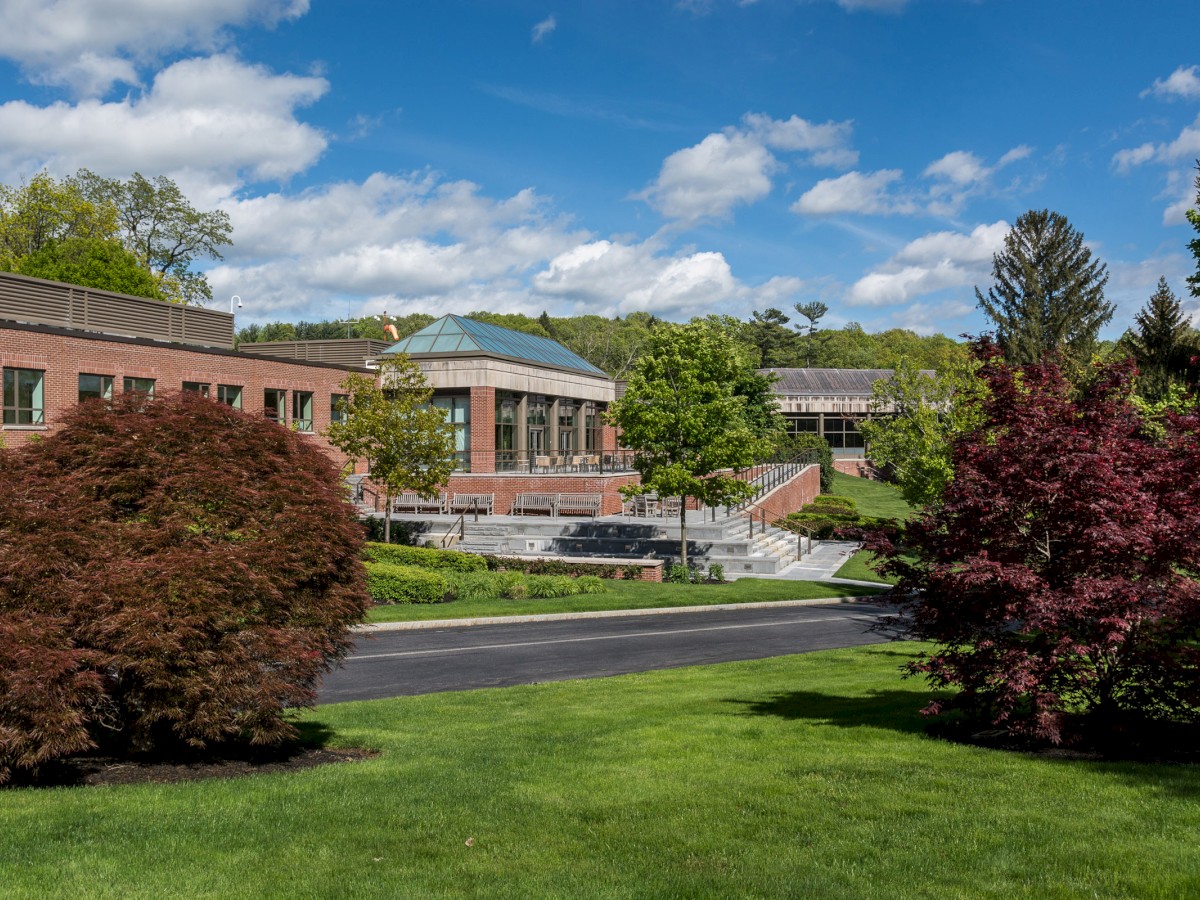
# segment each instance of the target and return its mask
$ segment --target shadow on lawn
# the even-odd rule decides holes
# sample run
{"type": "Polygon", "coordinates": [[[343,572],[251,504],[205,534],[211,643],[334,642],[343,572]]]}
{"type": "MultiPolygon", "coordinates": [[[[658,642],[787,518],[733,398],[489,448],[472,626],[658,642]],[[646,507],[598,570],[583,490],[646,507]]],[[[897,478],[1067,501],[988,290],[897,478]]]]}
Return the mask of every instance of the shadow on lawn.
{"type": "Polygon", "coordinates": [[[728,702],[742,705],[746,714],[816,721],[844,728],[865,727],[884,728],[910,734],[925,733],[927,723],[918,712],[929,701],[929,695],[922,692],[895,690],[871,691],[865,696],[850,697],[806,691],[796,691],[779,694],[767,700],[757,701],[732,700],[728,702]]]}

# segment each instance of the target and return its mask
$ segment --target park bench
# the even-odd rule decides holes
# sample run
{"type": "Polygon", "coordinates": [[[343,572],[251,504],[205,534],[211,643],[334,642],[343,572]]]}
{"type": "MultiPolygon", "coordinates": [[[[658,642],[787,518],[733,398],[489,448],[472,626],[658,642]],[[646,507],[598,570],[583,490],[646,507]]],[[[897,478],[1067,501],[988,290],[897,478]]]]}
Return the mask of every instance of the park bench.
{"type": "Polygon", "coordinates": [[[415,492],[403,492],[393,499],[393,511],[398,513],[409,511],[416,513],[424,513],[428,512],[443,513],[446,507],[446,495],[442,494],[431,497],[425,497],[415,492]]]}
{"type": "Polygon", "coordinates": [[[488,515],[494,514],[494,494],[471,494],[461,494],[455,493],[449,504],[449,512],[453,513],[460,512],[469,512],[476,509],[481,513],[488,515]]]}
{"type": "Polygon", "coordinates": [[[519,515],[542,512],[552,516],[557,515],[557,502],[558,496],[554,494],[534,493],[518,493],[514,499],[511,510],[511,515],[519,515]]]}
{"type": "Polygon", "coordinates": [[[593,517],[599,516],[601,507],[601,494],[586,494],[560,493],[557,498],[557,515],[572,514],[578,515],[587,514],[593,517]]]}

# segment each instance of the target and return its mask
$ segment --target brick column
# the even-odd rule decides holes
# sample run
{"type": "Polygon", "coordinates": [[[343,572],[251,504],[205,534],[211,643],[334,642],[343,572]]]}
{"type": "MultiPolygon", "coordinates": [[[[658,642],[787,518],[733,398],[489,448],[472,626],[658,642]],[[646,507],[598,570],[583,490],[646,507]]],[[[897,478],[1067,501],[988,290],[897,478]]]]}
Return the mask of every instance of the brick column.
{"type": "Polygon", "coordinates": [[[471,386],[470,391],[470,456],[472,473],[491,473],[495,471],[495,388],[490,386],[471,386]]]}

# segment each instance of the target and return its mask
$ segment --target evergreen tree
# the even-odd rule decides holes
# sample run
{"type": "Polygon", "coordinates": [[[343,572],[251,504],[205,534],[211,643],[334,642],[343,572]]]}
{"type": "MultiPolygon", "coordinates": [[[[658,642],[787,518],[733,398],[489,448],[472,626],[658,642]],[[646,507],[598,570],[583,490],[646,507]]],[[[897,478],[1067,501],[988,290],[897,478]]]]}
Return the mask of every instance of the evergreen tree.
{"type": "MultiPolygon", "coordinates": [[[[1196,208],[1188,210],[1186,214],[1188,220],[1199,236],[1189,242],[1189,249],[1197,261],[1197,272],[1187,279],[1191,294],[1195,297],[1200,298],[1200,175],[1196,175],[1194,184],[1197,190],[1196,208]]],[[[1200,160],[1197,160],[1197,169],[1200,170],[1200,160]]]]}
{"type": "Polygon", "coordinates": [[[996,340],[1009,364],[1020,365],[1037,363],[1054,353],[1076,363],[1085,361],[1093,351],[1099,329],[1111,319],[1116,307],[1104,299],[1104,288],[1108,280],[1107,269],[1083,243],[1083,236],[1060,214],[1046,210],[1031,210],[1020,216],[1006,238],[1003,251],[993,255],[993,285],[985,295],[976,288],[977,304],[996,325],[996,340]]]}
{"type": "Polygon", "coordinates": [[[1179,302],[1164,279],[1160,277],[1156,291],[1135,317],[1137,328],[1126,333],[1122,340],[1138,364],[1140,375],[1138,382],[1139,393],[1152,402],[1157,402],[1167,395],[1172,382],[1184,378],[1193,347],[1193,332],[1179,302]]]}
{"type": "Polygon", "coordinates": [[[798,314],[808,320],[808,332],[806,344],[806,367],[812,367],[813,341],[819,320],[829,311],[827,305],[818,301],[814,301],[804,304],[797,303],[794,308],[798,314]]]}

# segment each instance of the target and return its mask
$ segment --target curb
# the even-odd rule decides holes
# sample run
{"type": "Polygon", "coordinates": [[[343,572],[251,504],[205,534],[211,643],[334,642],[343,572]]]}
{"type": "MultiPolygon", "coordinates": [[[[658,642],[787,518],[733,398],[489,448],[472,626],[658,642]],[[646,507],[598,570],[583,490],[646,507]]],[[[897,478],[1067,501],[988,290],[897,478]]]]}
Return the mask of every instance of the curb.
{"type": "Polygon", "coordinates": [[[818,598],[784,601],[771,601],[675,607],[554,613],[526,615],[480,617],[472,618],[376,623],[354,626],[351,630],[357,634],[368,634],[382,632],[477,626],[501,624],[514,624],[635,616],[716,611],[858,603],[874,599],[880,595],[870,595],[862,597],[842,597],[818,598]]]}

